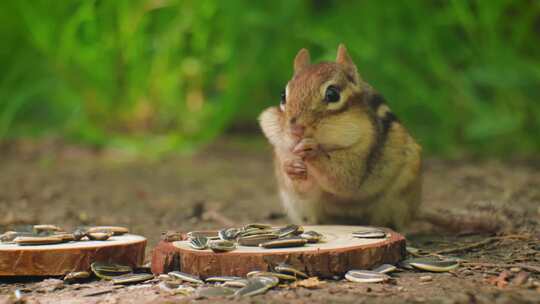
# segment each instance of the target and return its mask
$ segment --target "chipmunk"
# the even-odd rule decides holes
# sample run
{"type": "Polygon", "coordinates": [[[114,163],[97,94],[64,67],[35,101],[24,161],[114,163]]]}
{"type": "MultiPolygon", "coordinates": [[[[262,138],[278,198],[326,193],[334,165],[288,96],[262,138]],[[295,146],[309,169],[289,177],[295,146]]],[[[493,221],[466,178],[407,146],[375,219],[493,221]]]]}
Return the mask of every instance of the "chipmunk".
{"type": "Polygon", "coordinates": [[[307,49],[301,49],[294,60],[294,74],[282,94],[279,107],[271,107],[263,111],[259,118],[260,125],[264,134],[274,148],[274,162],[280,197],[291,220],[296,223],[329,224],[367,224],[384,225],[400,229],[408,223],[418,209],[421,197],[421,148],[386,105],[383,97],[361,78],[344,45],[339,44],[336,62],[310,63],[310,55],[307,49]]]}

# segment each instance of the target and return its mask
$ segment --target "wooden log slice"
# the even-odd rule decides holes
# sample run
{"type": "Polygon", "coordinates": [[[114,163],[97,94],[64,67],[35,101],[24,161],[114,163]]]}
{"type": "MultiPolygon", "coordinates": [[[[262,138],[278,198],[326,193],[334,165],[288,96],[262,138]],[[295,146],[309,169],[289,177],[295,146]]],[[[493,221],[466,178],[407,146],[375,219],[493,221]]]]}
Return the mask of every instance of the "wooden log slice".
{"type": "Polygon", "coordinates": [[[96,261],[107,262],[112,262],[133,267],[140,266],[143,262],[145,253],[146,239],[142,236],[127,234],[126,235],[114,236],[105,241],[85,241],[46,245],[21,246],[14,244],[4,244],[0,243],[0,276],[60,276],[73,271],[90,271],[90,264],[96,261]]]}
{"type": "Polygon", "coordinates": [[[389,229],[384,229],[387,233],[387,237],[383,239],[361,239],[352,237],[351,232],[367,228],[358,226],[304,226],[305,230],[313,230],[323,234],[326,238],[322,243],[308,244],[303,247],[267,249],[256,247],[240,246],[233,252],[215,253],[210,250],[196,250],[191,248],[187,240],[172,242],[161,241],[153,251],[152,258],[152,271],[157,274],[178,270],[199,276],[203,278],[219,275],[236,276],[244,276],[249,272],[255,270],[271,270],[272,266],[280,263],[285,262],[305,272],[311,276],[318,276],[324,278],[339,276],[352,269],[370,269],[384,263],[395,264],[406,256],[405,237],[389,229]]]}

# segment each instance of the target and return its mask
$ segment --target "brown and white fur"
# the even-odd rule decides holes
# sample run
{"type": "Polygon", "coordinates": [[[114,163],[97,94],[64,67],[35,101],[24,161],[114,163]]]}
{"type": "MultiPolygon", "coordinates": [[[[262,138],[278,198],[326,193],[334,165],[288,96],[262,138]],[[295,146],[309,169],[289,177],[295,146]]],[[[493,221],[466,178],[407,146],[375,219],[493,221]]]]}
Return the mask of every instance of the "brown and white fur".
{"type": "Polygon", "coordinates": [[[278,182],[280,197],[291,220],[298,223],[339,224],[365,224],[386,225],[400,229],[409,222],[417,210],[421,199],[421,149],[384,102],[384,98],[362,80],[345,47],[340,44],[336,61],[310,64],[309,52],[305,49],[300,50],[294,61],[294,74],[286,87],[284,104],[266,109],[259,117],[261,128],[274,148],[275,170],[278,182]],[[326,90],[331,85],[339,89],[339,101],[330,103],[325,101],[326,90]]]}

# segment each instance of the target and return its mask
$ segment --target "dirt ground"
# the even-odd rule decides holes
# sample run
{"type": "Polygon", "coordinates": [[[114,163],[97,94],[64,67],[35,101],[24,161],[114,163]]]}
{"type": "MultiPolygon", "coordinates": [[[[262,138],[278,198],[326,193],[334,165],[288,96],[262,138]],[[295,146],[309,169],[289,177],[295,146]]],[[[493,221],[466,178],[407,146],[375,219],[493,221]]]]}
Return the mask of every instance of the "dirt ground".
{"type": "MultiPolygon", "coordinates": [[[[286,223],[275,189],[269,148],[261,142],[244,141],[231,137],[220,140],[191,156],[170,156],[158,161],[138,159],[116,150],[96,151],[54,141],[22,141],[6,143],[0,146],[0,231],[22,224],[45,223],[57,224],[68,229],[85,224],[128,226],[132,232],[148,237],[147,258],[164,230],[186,231],[222,227],[230,220],[238,225],[251,222],[286,223]]],[[[406,231],[408,245],[428,251],[451,250],[447,255],[464,259],[469,263],[450,273],[398,272],[391,284],[361,284],[342,281],[326,281],[315,289],[297,288],[279,288],[249,299],[199,299],[200,303],[216,302],[273,303],[540,303],[540,160],[450,160],[430,159],[425,162],[423,211],[420,219],[406,231]],[[458,247],[483,241],[490,237],[489,241],[470,249],[454,250],[458,247]]],[[[194,297],[168,294],[153,284],[136,285],[117,289],[102,295],[84,297],[91,291],[110,288],[109,283],[96,281],[84,284],[65,285],[53,280],[0,278],[0,303],[14,303],[14,292],[20,290],[26,303],[180,303],[192,301],[194,297]]]]}

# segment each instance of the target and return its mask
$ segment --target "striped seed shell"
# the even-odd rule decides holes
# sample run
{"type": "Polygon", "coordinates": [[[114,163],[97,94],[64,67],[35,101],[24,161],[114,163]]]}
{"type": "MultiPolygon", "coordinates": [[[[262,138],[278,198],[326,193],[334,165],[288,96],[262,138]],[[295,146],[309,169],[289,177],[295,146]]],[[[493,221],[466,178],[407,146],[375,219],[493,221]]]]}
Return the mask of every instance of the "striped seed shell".
{"type": "Polygon", "coordinates": [[[295,276],[288,274],[274,272],[258,271],[252,271],[247,274],[248,279],[249,278],[260,277],[274,277],[278,279],[278,280],[287,281],[296,281],[297,279],[295,276]]]}
{"type": "Polygon", "coordinates": [[[209,242],[208,238],[203,236],[197,236],[195,237],[190,239],[189,243],[191,247],[197,250],[203,250],[207,248],[208,248],[209,242]]]}
{"type": "Polygon", "coordinates": [[[384,273],[384,274],[392,272],[398,269],[397,268],[397,267],[393,265],[387,264],[383,264],[373,269],[372,271],[380,273],[384,273]]]}
{"type": "Polygon", "coordinates": [[[353,232],[352,235],[353,237],[360,238],[376,239],[381,238],[386,238],[387,235],[385,231],[381,229],[375,228],[369,228],[371,229],[367,229],[353,232]]]}
{"type": "Polygon", "coordinates": [[[275,271],[280,273],[294,276],[298,278],[304,278],[304,279],[308,278],[308,275],[305,273],[296,269],[289,265],[281,264],[274,267],[274,269],[275,271]]]}
{"type": "Polygon", "coordinates": [[[267,234],[259,234],[247,236],[243,236],[238,239],[238,243],[243,246],[258,246],[263,243],[279,238],[276,234],[271,234],[265,233],[267,234]]]}
{"type": "Polygon", "coordinates": [[[129,233],[129,229],[125,227],[115,226],[93,226],[95,227],[90,227],[87,229],[87,233],[101,232],[106,233],[112,233],[112,235],[122,235],[128,233],[129,233]]]}
{"type": "Polygon", "coordinates": [[[168,275],[182,280],[188,282],[198,284],[204,284],[204,282],[197,276],[182,272],[178,271],[171,271],[173,272],[169,272],[168,275]]]}
{"type": "Polygon", "coordinates": [[[447,272],[455,269],[459,267],[459,262],[455,260],[442,260],[426,258],[420,258],[416,259],[405,260],[407,264],[417,269],[426,271],[435,272],[447,272]]]}
{"type": "Polygon", "coordinates": [[[209,243],[209,246],[212,251],[217,252],[227,252],[232,251],[236,249],[236,243],[229,241],[221,240],[217,240],[219,241],[213,241],[209,243]]]}
{"type": "Polygon", "coordinates": [[[323,237],[323,235],[315,231],[307,231],[300,234],[300,236],[308,241],[308,243],[318,243],[323,237]]]}
{"type": "Polygon", "coordinates": [[[390,276],[389,276],[385,274],[372,271],[362,270],[349,270],[345,275],[345,279],[352,282],[363,283],[374,283],[383,282],[387,281],[391,279],[390,276]]]}
{"type": "Polygon", "coordinates": [[[122,275],[118,276],[115,276],[112,280],[113,284],[117,285],[120,284],[124,285],[125,284],[132,284],[141,283],[152,279],[155,277],[151,274],[145,273],[130,273],[122,275]]]}
{"type": "Polygon", "coordinates": [[[259,247],[268,248],[282,248],[295,247],[299,247],[304,246],[307,242],[307,240],[299,237],[290,237],[288,238],[278,239],[266,242],[259,245],[259,247]]]}
{"type": "Polygon", "coordinates": [[[212,276],[214,277],[209,277],[205,279],[205,282],[208,283],[224,283],[224,282],[240,280],[242,279],[241,277],[229,276],[212,276]]]}
{"type": "Polygon", "coordinates": [[[13,241],[17,244],[22,246],[41,245],[56,244],[64,242],[62,241],[64,240],[60,237],[52,236],[17,236],[13,241]]]}

